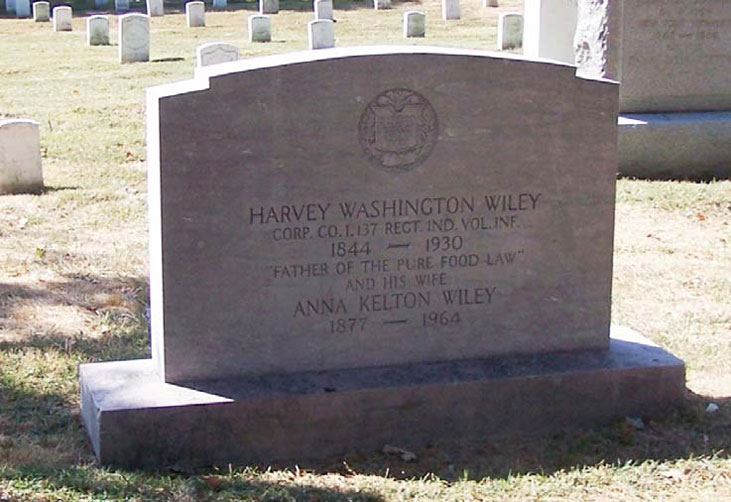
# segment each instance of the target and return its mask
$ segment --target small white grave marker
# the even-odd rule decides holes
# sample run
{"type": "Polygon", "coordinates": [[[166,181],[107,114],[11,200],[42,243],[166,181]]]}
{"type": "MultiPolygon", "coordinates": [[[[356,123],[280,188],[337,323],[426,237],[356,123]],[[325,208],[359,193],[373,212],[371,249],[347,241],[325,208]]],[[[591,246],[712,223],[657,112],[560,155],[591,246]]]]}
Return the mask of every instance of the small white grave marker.
{"type": "Polygon", "coordinates": [[[119,30],[118,34],[119,58],[119,63],[140,62],[149,61],[149,16],[142,14],[133,13],[123,15],[119,17],[119,30]]]}
{"type": "Polygon", "coordinates": [[[50,6],[49,2],[42,1],[33,3],[33,17],[35,22],[48,22],[50,19],[50,6]]]}
{"type": "Polygon", "coordinates": [[[498,49],[502,50],[522,47],[523,33],[523,16],[519,13],[500,13],[498,23],[497,45],[498,49]]]}
{"type": "Polygon", "coordinates": [[[197,47],[196,52],[197,67],[200,67],[227,62],[235,61],[239,59],[239,53],[237,47],[230,44],[217,42],[203,44],[197,47]]]}
{"type": "Polygon", "coordinates": [[[129,0],[115,0],[115,12],[125,11],[129,10],[129,0]]]}
{"type": "Polygon", "coordinates": [[[403,36],[407,38],[418,37],[425,37],[425,14],[417,11],[409,11],[404,13],[403,18],[403,36]]]}
{"type": "Polygon", "coordinates": [[[163,0],[146,0],[147,4],[147,12],[149,17],[155,17],[164,16],[164,11],[163,0]]]}
{"type": "Polygon", "coordinates": [[[279,12],[279,0],[259,0],[259,10],[260,14],[275,14],[279,12]]]}
{"type": "Polygon", "coordinates": [[[461,16],[460,15],[460,7],[459,0],[442,0],[442,14],[444,20],[459,20],[461,16]]]}
{"type": "Polygon", "coordinates": [[[16,17],[31,17],[31,11],[30,0],[16,0],[16,17]]]}
{"type": "Polygon", "coordinates": [[[0,121],[0,160],[0,194],[27,193],[39,193],[43,188],[43,181],[38,122],[25,119],[9,119],[0,121]]]}
{"type": "Polygon", "coordinates": [[[325,19],[326,20],[333,20],[333,4],[332,0],[314,0],[314,6],[315,20],[325,19]]]}
{"type": "Polygon", "coordinates": [[[321,49],[334,47],[334,23],[330,20],[315,20],[308,23],[308,29],[309,49],[321,49]]]}
{"type": "Polygon", "coordinates": [[[186,3],[186,21],[188,27],[205,27],[205,7],[204,2],[200,1],[195,1],[186,3]]]}
{"type": "Polygon", "coordinates": [[[53,32],[66,31],[72,31],[72,8],[68,6],[60,6],[53,8],[53,32]]]}
{"type": "Polygon", "coordinates": [[[391,9],[391,0],[374,0],[374,9],[377,10],[384,10],[391,9]]]}
{"type": "Polygon", "coordinates": [[[87,18],[86,23],[87,41],[87,45],[93,46],[102,45],[109,45],[109,21],[108,16],[96,15],[87,18]]]}
{"type": "Polygon", "coordinates": [[[249,42],[271,42],[271,24],[270,17],[266,15],[251,15],[248,19],[249,42]]]}

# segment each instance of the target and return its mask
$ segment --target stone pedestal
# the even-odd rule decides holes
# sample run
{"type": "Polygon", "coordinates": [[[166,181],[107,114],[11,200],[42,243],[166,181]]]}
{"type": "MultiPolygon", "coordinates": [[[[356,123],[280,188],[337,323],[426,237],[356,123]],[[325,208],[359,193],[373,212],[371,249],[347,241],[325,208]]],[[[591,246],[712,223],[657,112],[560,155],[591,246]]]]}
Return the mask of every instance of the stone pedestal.
{"type": "Polygon", "coordinates": [[[333,456],[355,450],[377,450],[390,443],[415,449],[435,440],[462,440],[532,434],[544,434],[581,425],[603,424],[629,416],[661,416],[670,406],[681,402],[684,395],[684,363],[629,329],[615,329],[609,349],[504,358],[307,373],[173,385],[160,381],[149,359],[81,365],[82,417],[100,462],[126,468],[190,467],[333,456]]]}

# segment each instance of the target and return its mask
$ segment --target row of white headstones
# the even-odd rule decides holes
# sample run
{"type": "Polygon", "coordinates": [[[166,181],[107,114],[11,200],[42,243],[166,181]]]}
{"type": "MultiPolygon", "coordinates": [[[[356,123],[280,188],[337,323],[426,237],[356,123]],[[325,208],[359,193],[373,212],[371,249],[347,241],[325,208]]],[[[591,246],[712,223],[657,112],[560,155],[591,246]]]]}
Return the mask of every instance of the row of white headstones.
{"type": "MultiPolygon", "coordinates": [[[[148,15],[132,13],[119,16],[119,63],[149,61],[149,17],[165,15],[161,0],[147,0],[148,15]]],[[[332,0],[314,0],[315,19],[308,24],[309,49],[319,49],[335,47],[332,0]]],[[[249,42],[271,42],[271,19],[267,14],[279,13],[279,0],[259,0],[260,14],[248,17],[249,42]]],[[[499,15],[498,30],[498,48],[502,50],[516,48],[522,46],[523,18],[520,13],[503,13],[499,15]]],[[[213,43],[198,47],[197,54],[198,67],[238,59],[238,50],[229,44],[213,43]]],[[[87,45],[109,45],[109,20],[107,16],[93,15],[86,19],[87,45]]],[[[424,37],[426,29],[426,15],[415,10],[403,13],[403,37],[424,37]]],[[[201,1],[193,1],[185,4],[187,27],[205,27],[205,4],[201,1]]],[[[72,9],[66,5],[53,8],[53,31],[72,31],[72,9]]],[[[445,20],[460,19],[459,0],[442,0],[442,13],[445,20]]],[[[36,22],[49,21],[49,3],[42,1],[33,3],[33,16],[36,22]]],[[[374,5],[377,10],[390,8],[390,0],[375,0],[374,5]]],[[[483,0],[485,6],[497,6],[497,0],[483,0]]],[[[19,2],[24,0],[16,0],[16,10],[19,2]]]]}

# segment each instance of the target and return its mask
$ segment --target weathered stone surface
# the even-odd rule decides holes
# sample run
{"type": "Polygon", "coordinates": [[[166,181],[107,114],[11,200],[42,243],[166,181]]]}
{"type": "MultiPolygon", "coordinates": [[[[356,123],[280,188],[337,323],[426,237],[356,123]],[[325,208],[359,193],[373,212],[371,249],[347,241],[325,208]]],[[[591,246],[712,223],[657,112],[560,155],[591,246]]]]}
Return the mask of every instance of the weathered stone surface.
{"type": "Polygon", "coordinates": [[[277,14],[279,11],[279,0],[259,0],[259,10],[260,14],[277,14]]]}
{"type": "Polygon", "coordinates": [[[553,59],[561,62],[574,63],[574,39],[577,23],[577,0],[525,0],[524,7],[524,29],[523,52],[528,57],[553,59]]]}
{"type": "Polygon", "coordinates": [[[31,16],[31,11],[30,0],[16,0],[15,7],[15,11],[16,17],[23,18],[31,16]]]}
{"type": "Polygon", "coordinates": [[[50,6],[49,2],[34,2],[33,5],[33,17],[36,22],[46,22],[50,21],[50,6]]]}
{"type": "Polygon", "coordinates": [[[25,119],[8,119],[0,121],[0,195],[19,193],[39,193],[43,188],[42,163],[41,159],[39,130],[37,122],[25,119]]]}
{"type": "Polygon", "coordinates": [[[308,23],[308,41],[310,49],[324,49],[334,47],[334,25],[333,21],[327,20],[315,20],[308,23]]]}
{"type": "Polygon", "coordinates": [[[425,14],[417,11],[406,11],[403,16],[403,36],[407,38],[416,37],[425,37],[425,14]]]}
{"type": "Polygon", "coordinates": [[[629,114],[619,117],[619,173],[626,176],[657,179],[731,179],[731,112],[696,112],[698,113],[638,114],[629,114]]]}
{"type": "Polygon", "coordinates": [[[584,4],[577,34],[578,61],[584,73],[592,75],[603,74],[622,81],[620,96],[621,111],[629,113],[654,112],[731,111],[731,51],[731,2],[724,0],[580,0],[584,4]]]}
{"type": "Polygon", "coordinates": [[[460,5],[459,0],[442,0],[442,15],[444,20],[456,20],[460,19],[460,5]]]}
{"type": "Polygon", "coordinates": [[[53,7],[53,17],[52,24],[54,32],[67,31],[72,31],[72,8],[67,6],[53,7]]]}
{"type": "Polygon", "coordinates": [[[186,3],[186,19],[187,27],[205,27],[205,6],[204,2],[200,1],[195,1],[186,3]]]}
{"type": "Polygon", "coordinates": [[[114,0],[115,6],[115,11],[118,12],[123,12],[129,10],[129,0],[114,0]]]}
{"type": "Polygon", "coordinates": [[[602,424],[634,415],[649,417],[664,416],[670,407],[681,403],[684,395],[684,363],[636,334],[614,328],[610,350],[513,357],[495,360],[445,362],[252,378],[194,384],[186,388],[160,382],[149,359],[81,365],[82,417],[100,462],[125,467],[185,467],[333,456],[356,450],[378,450],[388,443],[416,449],[436,440],[442,442],[544,434],[566,429],[602,424]]]}
{"type": "Polygon", "coordinates": [[[227,62],[235,61],[239,59],[239,53],[237,47],[230,44],[218,42],[213,42],[198,46],[196,50],[196,56],[197,66],[200,67],[227,62]]]}
{"type": "Polygon", "coordinates": [[[501,13],[498,20],[497,49],[504,50],[522,47],[523,35],[523,16],[519,13],[501,13]]]}
{"type": "Polygon", "coordinates": [[[392,0],[374,0],[374,9],[377,10],[387,10],[392,8],[391,1],[392,0]]]}
{"type": "Polygon", "coordinates": [[[333,5],[332,0],[314,0],[314,14],[316,20],[322,19],[329,20],[333,20],[333,5]]]}
{"type": "Polygon", "coordinates": [[[147,13],[149,17],[155,17],[164,16],[164,9],[163,0],[146,0],[147,8],[147,13]]]}
{"type": "Polygon", "coordinates": [[[87,45],[93,46],[100,45],[109,45],[109,21],[107,16],[97,15],[88,17],[86,21],[87,45]]]}
{"type": "MultiPolygon", "coordinates": [[[[168,382],[236,375],[305,371],[487,357],[516,352],[537,352],[606,347],[608,334],[616,148],[616,84],[575,78],[573,67],[488,56],[481,52],[402,47],[398,48],[333,50],[323,53],[295,54],[224,65],[229,74],[212,77],[210,90],[185,91],[207,85],[205,79],[151,91],[149,124],[161,124],[148,132],[150,173],[156,172],[158,156],[162,175],[165,238],[152,261],[153,340],[168,382]],[[260,89],[250,99],[240,93],[241,88],[260,89]],[[229,219],[220,216],[232,206],[240,207],[229,219]],[[214,164],[221,174],[197,168],[214,164]]],[[[153,221],[153,240],[160,235],[153,221]]],[[[151,196],[159,191],[153,181],[151,196]]]]}
{"type": "Polygon", "coordinates": [[[249,42],[271,42],[271,20],[269,16],[265,15],[253,15],[248,17],[248,22],[249,42]]]}
{"type": "Polygon", "coordinates": [[[119,63],[142,62],[149,61],[149,16],[142,14],[126,14],[119,17],[118,39],[119,53],[119,63]]]}

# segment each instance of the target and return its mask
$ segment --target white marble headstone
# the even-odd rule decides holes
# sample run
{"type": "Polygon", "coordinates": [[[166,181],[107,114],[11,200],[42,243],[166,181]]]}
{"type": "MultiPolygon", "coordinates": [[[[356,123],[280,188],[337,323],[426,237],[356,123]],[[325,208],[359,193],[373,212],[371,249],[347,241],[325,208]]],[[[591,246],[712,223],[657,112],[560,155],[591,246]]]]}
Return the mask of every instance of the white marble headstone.
{"type": "Polygon", "coordinates": [[[30,17],[31,11],[30,0],[16,0],[16,17],[30,17]]]}
{"type": "Polygon", "coordinates": [[[384,10],[391,9],[391,0],[374,0],[374,6],[375,10],[384,10]]]}
{"type": "Polygon", "coordinates": [[[38,123],[34,121],[25,119],[0,120],[0,160],[0,194],[21,193],[39,193],[43,187],[42,166],[38,123]]]}
{"type": "Polygon", "coordinates": [[[314,0],[314,9],[315,19],[318,20],[320,19],[333,20],[333,4],[332,0],[314,0]]]}
{"type": "Polygon", "coordinates": [[[91,16],[86,19],[87,45],[93,46],[100,45],[109,45],[109,20],[107,16],[99,15],[91,16]]]}
{"type": "Polygon", "coordinates": [[[149,16],[142,14],[133,13],[119,16],[118,46],[119,44],[119,63],[140,62],[149,61],[149,16]]]}
{"type": "Polygon", "coordinates": [[[150,17],[155,17],[164,16],[164,11],[163,0],[146,0],[147,6],[147,12],[150,17]]]}
{"type": "Polygon", "coordinates": [[[403,36],[407,38],[418,37],[425,37],[425,14],[417,11],[409,11],[404,13],[403,18],[403,36]]]}
{"type": "Polygon", "coordinates": [[[321,49],[334,47],[334,23],[330,20],[316,20],[308,23],[308,29],[309,49],[321,49]]]}
{"type": "Polygon", "coordinates": [[[186,3],[186,21],[188,27],[205,27],[205,6],[204,2],[200,1],[195,1],[186,3]]]}
{"type": "Polygon", "coordinates": [[[523,16],[519,13],[500,13],[498,21],[497,47],[501,50],[517,48],[522,47],[523,33],[523,16]]]}
{"type": "Polygon", "coordinates": [[[66,31],[72,31],[72,8],[67,6],[60,6],[53,8],[53,32],[66,31]]]}
{"type": "Polygon", "coordinates": [[[32,7],[33,11],[33,17],[36,22],[48,22],[50,19],[50,6],[49,2],[42,1],[38,2],[34,2],[32,7]]]}
{"type": "Polygon", "coordinates": [[[460,5],[459,0],[442,0],[442,15],[444,20],[459,20],[461,16],[460,15],[460,5]]]}
{"type": "Polygon", "coordinates": [[[239,59],[239,53],[237,47],[230,44],[218,42],[213,42],[200,45],[196,49],[196,58],[197,66],[200,67],[227,62],[235,61],[239,59]]]}
{"type": "Polygon", "coordinates": [[[248,17],[248,22],[249,42],[271,42],[271,21],[269,16],[265,15],[252,15],[248,17]]]}
{"type": "Polygon", "coordinates": [[[279,0],[259,0],[259,10],[260,14],[275,14],[279,12],[279,0]]]}

